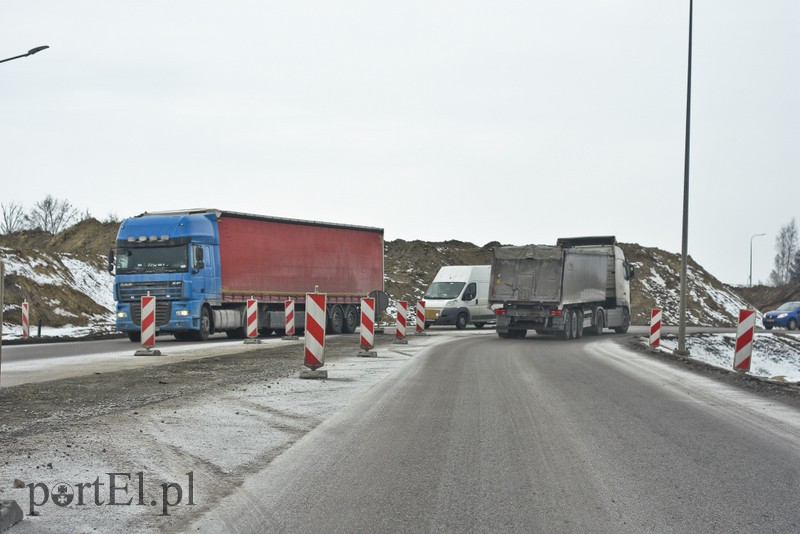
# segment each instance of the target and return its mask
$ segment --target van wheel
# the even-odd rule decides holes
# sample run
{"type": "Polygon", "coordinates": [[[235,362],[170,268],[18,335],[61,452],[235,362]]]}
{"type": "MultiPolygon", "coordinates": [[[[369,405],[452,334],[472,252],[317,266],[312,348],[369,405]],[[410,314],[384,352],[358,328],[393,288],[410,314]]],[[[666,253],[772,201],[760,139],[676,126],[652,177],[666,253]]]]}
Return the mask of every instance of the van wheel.
{"type": "Polygon", "coordinates": [[[484,327],[486,323],[480,322],[475,322],[474,325],[476,329],[480,329],[484,327]]]}
{"type": "Polygon", "coordinates": [[[455,325],[458,330],[463,330],[466,328],[468,320],[467,319],[467,315],[463,313],[462,313],[457,316],[457,317],[455,325]]]}

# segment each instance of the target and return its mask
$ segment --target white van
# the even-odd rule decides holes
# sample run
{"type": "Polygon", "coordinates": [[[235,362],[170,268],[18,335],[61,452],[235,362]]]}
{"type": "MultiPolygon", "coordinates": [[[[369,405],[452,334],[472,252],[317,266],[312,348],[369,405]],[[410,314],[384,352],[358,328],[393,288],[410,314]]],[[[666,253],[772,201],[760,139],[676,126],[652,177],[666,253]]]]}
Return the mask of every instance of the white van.
{"type": "Polygon", "coordinates": [[[476,328],[481,328],[495,319],[493,311],[489,308],[488,295],[491,266],[486,264],[479,266],[445,266],[440,269],[430,286],[425,293],[423,299],[426,305],[425,315],[426,319],[425,324],[426,328],[432,325],[455,325],[457,329],[465,329],[468,323],[474,324],[476,328]]]}

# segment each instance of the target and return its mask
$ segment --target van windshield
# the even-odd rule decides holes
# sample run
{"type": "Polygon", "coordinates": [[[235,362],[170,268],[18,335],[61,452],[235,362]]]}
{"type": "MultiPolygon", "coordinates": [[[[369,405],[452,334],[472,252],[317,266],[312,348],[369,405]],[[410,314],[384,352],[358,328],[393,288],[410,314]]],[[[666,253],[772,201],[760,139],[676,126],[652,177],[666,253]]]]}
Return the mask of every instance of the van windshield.
{"type": "Polygon", "coordinates": [[[463,282],[433,282],[423,297],[427,299],[455,299],[460,295],[465,283],[463,282]]]}

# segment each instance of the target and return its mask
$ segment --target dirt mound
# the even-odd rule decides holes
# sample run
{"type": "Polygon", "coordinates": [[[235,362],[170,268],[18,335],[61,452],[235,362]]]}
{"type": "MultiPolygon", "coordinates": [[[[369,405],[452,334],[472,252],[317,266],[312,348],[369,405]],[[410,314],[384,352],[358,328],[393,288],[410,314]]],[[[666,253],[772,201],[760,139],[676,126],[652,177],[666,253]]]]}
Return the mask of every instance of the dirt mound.
{"type": "Polygon", "coordinates": [[[39,230],[26,230],[0,236],[0,246],[13,249],[28,250],[36,250],[44,252],[55,252],[85,255],[106,256],[109,250],[114,244],[119,226],[119,222],[103,223],[92,218],[88,218],[55,235],[39,230]]]}
{"type": "Polygon", "coordinates": [[[794,301],[800,301],[800,286],[796,285],[787,285],[774,287],[768,286],[759,285],[751,287],[730,287],[730,290],[738,294],[743,298],[754,305],[759,311],[764,312],[770,311],[775,309],[785,302],[794,301]]]}

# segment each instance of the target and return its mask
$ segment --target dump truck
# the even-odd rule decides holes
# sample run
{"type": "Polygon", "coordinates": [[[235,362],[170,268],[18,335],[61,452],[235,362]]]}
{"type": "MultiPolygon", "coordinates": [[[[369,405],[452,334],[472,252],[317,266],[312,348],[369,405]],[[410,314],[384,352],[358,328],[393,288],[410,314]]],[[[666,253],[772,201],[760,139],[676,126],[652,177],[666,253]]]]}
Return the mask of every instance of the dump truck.
{"type": "Polygon", "coordinates": [[[285,329],[284,301],[295,300],[295,325],[298,330],[304,329],[304,308],[306,293],[317,291],[327,294],[327,328],[330,333],[351,333],[357,327],[360,316],[360,298],[382,294],[384,256],[383,229],[264,216],[211,209],[198,209],[143,214],[122,221],[114,249],[109,252],[109,271],[115,274],[116,329],[127,334],[132,341],[139,341],[141,332],[141,296],[156,296],[155,318],[158,334],[172,334],[179,339],[206,340],[213,332],[225,332],[230,338],[244,338],[246,331],[246,304],[248,299],[258,300],[258,330],[261,335],[285,329]]]}
{"type": "Polygon", "coordinates": [[[631,316],[630,299],[630,281],[634,276],[634,267],[627,261],[614,236],[558,238],[556,246],[542,245],[512,246],[499,247],[494,250],[490,277],[489,302],[496,315],[497,335],[502,338],[524,338],[530,329],[541,335],[554,334],[563,339],[581,338],[584,332],[599,335],[608,327],[621,334],[628,330],[631,316]]]}

